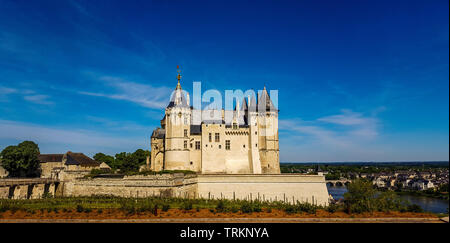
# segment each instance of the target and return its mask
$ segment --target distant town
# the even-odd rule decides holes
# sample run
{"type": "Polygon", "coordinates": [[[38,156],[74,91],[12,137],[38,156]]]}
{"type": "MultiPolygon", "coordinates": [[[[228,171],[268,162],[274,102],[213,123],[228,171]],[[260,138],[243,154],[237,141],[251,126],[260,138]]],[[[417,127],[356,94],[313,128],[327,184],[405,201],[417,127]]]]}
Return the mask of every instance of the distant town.
{"type": "Polygon", "coordinates": [[[292,173],[323,174],[328,182],[338,186],[355,179],[362,178],[369,180],[379,189],[384,190],[407,191],[421,191],[435,192],[448,192],[443,197],[448,198],[449,168],[449,162],[443,162],[440,161],[436,162],[357,162],[321,163],[281,163],[281,169],[282,173],[292,173]]]}

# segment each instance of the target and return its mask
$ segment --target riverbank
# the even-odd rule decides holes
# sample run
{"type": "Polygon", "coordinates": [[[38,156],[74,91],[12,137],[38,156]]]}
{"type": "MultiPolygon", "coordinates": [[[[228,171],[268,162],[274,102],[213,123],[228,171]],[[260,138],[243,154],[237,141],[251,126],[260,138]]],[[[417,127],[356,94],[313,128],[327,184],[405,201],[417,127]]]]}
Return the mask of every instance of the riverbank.
{"type": "MultiPolygon", "coordinates": [[[[448,214],[449,201],[444,199],[435,198],[416,195],[410,195],[405,193],[403,194],[397,194],[400,198],[412,204],[416,204],[426,211],[432,212],[438,214],[448,214]]],[[[327,186],[328,191],[335,200],[343,199],[343,195],[349,190],[344,186],[327,186]]]]}
{"type": "Polygon", "coordinates": [[[422,191],[415,191],[405,190],[403,191],[393,191],[398,195],[407,195],[425,197],[439,199],[445,200],[449,201],[449,197],[448,193],[429,193],[422,191]]]}

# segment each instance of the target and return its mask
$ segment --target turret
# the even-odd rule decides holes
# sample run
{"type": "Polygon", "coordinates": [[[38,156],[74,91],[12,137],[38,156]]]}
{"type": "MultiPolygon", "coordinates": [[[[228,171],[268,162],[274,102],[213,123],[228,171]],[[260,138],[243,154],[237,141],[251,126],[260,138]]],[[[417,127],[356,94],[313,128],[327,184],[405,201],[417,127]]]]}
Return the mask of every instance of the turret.
{"type": "Polygon", "coordinates": [[[164,169],[171,170],[183,169],[189,166],[189,146],[188,148],[190,132],[191,112],[189,104],[188,97],[182,89],[180,81],[181,79],[181,73],[178,67],[178,73],[177,77],[178,81],[177,85],[169,103],[165,111],[165,137],[166,141],[165,146],[165,158],[164,169]]]}
{"type": "Polygon", "coordinates": [[[278,132],[278,109],[273,105],[265,86],[258,98],[258,102],[257,107],[258,116],[259,150],[261,162],[262,172],[265,173],[272,173],[276,174],[280,173],[279,160],[278,132]]]}

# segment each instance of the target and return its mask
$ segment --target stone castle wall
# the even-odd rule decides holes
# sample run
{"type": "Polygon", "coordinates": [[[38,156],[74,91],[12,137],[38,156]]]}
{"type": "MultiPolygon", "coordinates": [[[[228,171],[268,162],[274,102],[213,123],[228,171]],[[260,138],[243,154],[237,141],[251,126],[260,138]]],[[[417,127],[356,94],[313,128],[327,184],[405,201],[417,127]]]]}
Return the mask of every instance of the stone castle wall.
{"type": "Polygon", "coordinates": [[[262,174],[258,175],[250,174],[231,175],[227,174],[215,174],[185,175],[181,173],[169,174],[142,176],[126,176],[122,178],[75,178],[54,184],[23,185],[12,187],[0,186],[0,198],[19,198],[23,199],[40,198],[45,192],[58,196],[81,196],[110,195],[122,197],[148,197],[153,196],[214,199],[240,199],[253,200],[257,199],[267,201],[304,202],[313,203],[317,205],[328,205],[329,197],[324,176],[314,175],[286,174],[262,174]]]}
{"type": "Polygon", "coordinates": [[[317,205],[328,205],[329,197],[324,176],[314,175],[286,174],[274,174],[270,175],[266,174],[256,175],[252,174],[246,175],[204,175],[199,175],[197,180],[198,186],[197,191],[200,197],[207,198],[243,199],[252,200],[258,199],[268,201],[284,201],[290,203],[299,201],[304,202],[313,203],[317,205]]]}
{"type": "Polygon", "coordinates": [[[140,176],[127,176],[123,178],[105,178],[83,179],[78,179],[67,182],[64,183],[64,187],[63,196],[82,196],[105,195],[111,195],[123,197],[145,197],[154,196],[177,197],[194,197],[196,193],[196,179],[195,175],[172,174],[161,174],[163,175],[140,176]]]}

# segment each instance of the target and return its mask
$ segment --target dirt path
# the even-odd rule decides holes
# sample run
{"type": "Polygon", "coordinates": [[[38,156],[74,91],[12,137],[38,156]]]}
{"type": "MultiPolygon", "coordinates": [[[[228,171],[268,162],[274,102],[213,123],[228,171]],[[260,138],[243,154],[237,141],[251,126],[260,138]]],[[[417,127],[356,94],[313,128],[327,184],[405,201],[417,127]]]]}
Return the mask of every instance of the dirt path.
{"type": "Polygon", "coordinates": [[[0,219],[0,223],[444,223],[444,221],[437,218],[162,218],[158,219],[0,219]]]}

